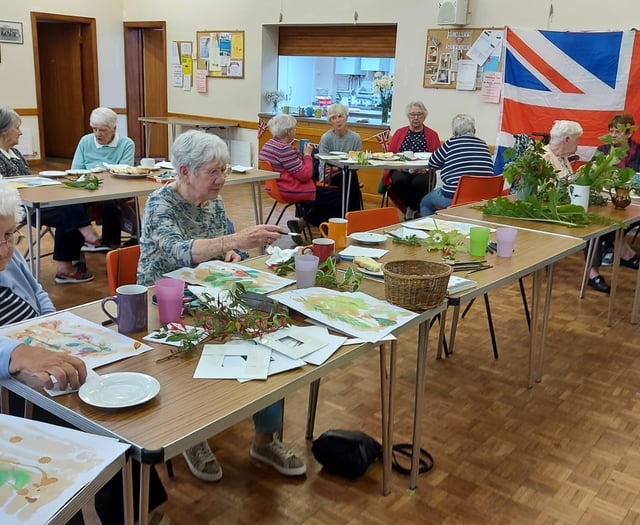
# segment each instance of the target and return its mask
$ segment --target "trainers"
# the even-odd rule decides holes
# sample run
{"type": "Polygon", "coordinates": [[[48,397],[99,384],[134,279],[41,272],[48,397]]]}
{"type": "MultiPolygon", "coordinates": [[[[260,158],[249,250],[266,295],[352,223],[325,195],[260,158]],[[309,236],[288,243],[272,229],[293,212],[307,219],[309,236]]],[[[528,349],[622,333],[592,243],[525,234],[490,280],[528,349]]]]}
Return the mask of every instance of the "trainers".
{"type": "Polygon", "coordinates": [[[183,456],[192,474],[197,478],[203,481],[212,482],[220,480],[223,475],[222,468],[214,454],[206,441],[204,441],[184,451],[183,456]]]}
{"type": "Polygon", "coordinates": [[[55,276],[55,282],[58,284],[71,284],[88,282],[93,280],[94,276],[87,272],[82,272],[77,270],[70,274],[57,273],[55,276]]]}
{"type": "Polygon", "coordinates": [[[253,443],[250,450],[250,456],[258,461],[271,465],[280,473],[287,476],[297,476],[305,474],[306,470],[306,464],[278,440],[274,439],[272,442],[266,445],[258,445],[253,443]]]}
{"type": "Polygon", "coordinates": [[[610,266],[613,262],[613,250],[609,250],[603,255],[602,259],[601,266],[610,266]]]}

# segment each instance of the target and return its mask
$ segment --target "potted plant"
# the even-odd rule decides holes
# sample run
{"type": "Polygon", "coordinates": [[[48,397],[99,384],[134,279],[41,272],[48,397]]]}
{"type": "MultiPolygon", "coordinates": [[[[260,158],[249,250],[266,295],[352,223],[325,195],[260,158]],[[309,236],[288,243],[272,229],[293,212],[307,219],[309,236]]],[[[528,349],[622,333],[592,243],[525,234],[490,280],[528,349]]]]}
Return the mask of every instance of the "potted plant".
{"type": "Polygon", "coordinates": [[[518,156],[515,148],[506,148],[503,154],[503,158],[507,163],[504,168],[503,175],[516,191],[518,195],[518,199],[522,199],[529,195],[536,195],[543,201],[550,189],[556,185],[557,173],[551,164],[543,158],[544,146],[541,141],[533,141],[527,146],[522,154],[518,156]]]}

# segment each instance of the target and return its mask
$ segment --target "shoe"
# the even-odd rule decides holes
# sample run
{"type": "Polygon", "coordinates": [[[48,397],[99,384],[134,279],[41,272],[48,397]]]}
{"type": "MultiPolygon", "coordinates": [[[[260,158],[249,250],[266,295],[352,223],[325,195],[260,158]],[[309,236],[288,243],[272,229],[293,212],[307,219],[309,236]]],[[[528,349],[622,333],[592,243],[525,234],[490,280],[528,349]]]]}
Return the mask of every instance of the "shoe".
{"type": "Polygon", "coordinates": [[[250,456],[258,461],[271,465],[280,473],[287,476],[297,476],[305,474],[306,470],[306,464],[278,440],[274,439],[272,442],[266,445],[258,445],[253,443],[250,450],[250,456]]]}
{"type": "Polygon", "coordinates": [[[204,441],[184,451],[183,456],[192,474],[197,478],[203,481],[212,482],[220,480],[223,476],[223,472],[220,464],[206,441],[204,441]]]}
{"type": "Polygon", "coordinates": [[[134,246],[139,244],[138,238],[136,237],[131,237],[130,239],[123,243],[122,247],[127,247],[134,246]]]}
{"type": "Polygon", "coordinates": [[[96,243],[92,243],[86,242],[81,249],[82,252],[92,252],[96,253],[100,252],[104,253],[113,250],[110,246],[102,244],[99,239],[96,243]]]}
{"type": "Polygon", "coordinates": [[[411,207],[407,206],[405,214],[405,220],[413,220],[415,216],[416,210],[412,209],[411,207]]]}
{"type": "Polygon", "coordinates": [[[608,284],[607,284],[602,276],[599,275],[595,277],[588,280],[588,285],[600,292],[605,293],[610,293],[610,288],[608,284]]]}
{"type": "Polygon", "coordinates": [[[610,266],[613,262],[613,251],[608,250],[603,256],[602,259],[601,266],[610,266]]]}
{"type": "Polygon", "coordinates": [[[79,273],[88,273],[87,269],[86,262],[82,260],[81,260],[74,262],[73,265],[79,273]]]}
{"type": "Polygon", "coordinates": [[[67,274],[57,273],[55,276],[55,282],[58,284],[71,284],[88,282],[93,280],[94,276],[87,272],[82,272],[76,269],[73,273],[67,274]]]}
{"type": "Polygon", "coordinates": [[[637,254],[635,255],[629,259],[625,259],[621,258],[620,261],[620,265],[626,267],[633,269],[638,270],[640,265],[640,258],[637,254]]]}

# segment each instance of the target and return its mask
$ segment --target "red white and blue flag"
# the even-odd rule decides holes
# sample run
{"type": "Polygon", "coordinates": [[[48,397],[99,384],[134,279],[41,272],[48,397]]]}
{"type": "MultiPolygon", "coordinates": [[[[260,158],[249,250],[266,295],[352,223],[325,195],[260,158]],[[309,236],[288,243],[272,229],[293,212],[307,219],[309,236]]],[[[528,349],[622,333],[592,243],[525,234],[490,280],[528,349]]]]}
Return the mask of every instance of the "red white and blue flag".
{"type": "Polygon", "coordinates": [[[390,143],[390,133],[388,129],[387,129],[375,135],[375,137],[381,146],[383,151],[385,153],[389,151],[390,143]]]}
{"type": "Polygon", "coordinates": [[[513,135],[522,133],[530,135],[549,131],[555,120],[572,120],[580,123],[584,130],[578,153],[586,160],[600,143],[597,138],[607,133],[607,125],[613,115],[621,113],[631,113],[640,124],[640,37],[634,30],[624,31],[590,32],[554,31],[506,28],[506,40],[501,125],[497,143],[495,173],[502,173],[502,151],[513,144],[513,135]]]}
{"type": "Polygon", "coordinates": [[[258,138],[260,138],[268,128],[268,123],[265,119],[259,118],[258,123],[258,130],[257,134],[258,138]]]}

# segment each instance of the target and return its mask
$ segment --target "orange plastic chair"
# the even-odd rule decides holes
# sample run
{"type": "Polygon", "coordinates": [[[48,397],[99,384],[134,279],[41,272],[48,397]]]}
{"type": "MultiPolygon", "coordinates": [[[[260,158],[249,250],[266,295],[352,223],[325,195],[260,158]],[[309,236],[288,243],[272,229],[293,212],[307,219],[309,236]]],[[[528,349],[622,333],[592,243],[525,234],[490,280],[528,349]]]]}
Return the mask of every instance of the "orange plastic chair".
{"type": "Polygon", "coordinates": [[[128,284],[135,284],[138,262],[140,255],[140,245],[136,245],[115,249],[107,253],[106,258],[106,268],[109,291],[110,295],[115,295],[117,286],[128,284]]]}
{"type": "Polygon", "coordinates": [[[395,207],[384,207],[378,208],[346,212],[345,217],[348,221],[347,230],[347,234],[365,231],[392,225],[400,222],[398,211],[395,207]]]}
{"type": "Polygon", "coordinates": [[[503,175],[489,176],[480,176],[465,175],[461,176],[450,206],[460,205],[484,200],[497,197],[502,195],[504,180],[503,175]]]}

